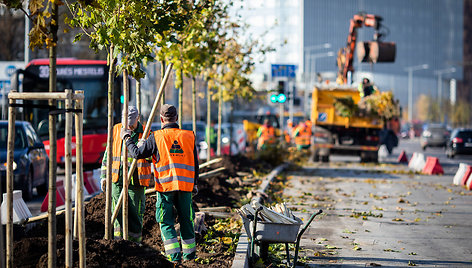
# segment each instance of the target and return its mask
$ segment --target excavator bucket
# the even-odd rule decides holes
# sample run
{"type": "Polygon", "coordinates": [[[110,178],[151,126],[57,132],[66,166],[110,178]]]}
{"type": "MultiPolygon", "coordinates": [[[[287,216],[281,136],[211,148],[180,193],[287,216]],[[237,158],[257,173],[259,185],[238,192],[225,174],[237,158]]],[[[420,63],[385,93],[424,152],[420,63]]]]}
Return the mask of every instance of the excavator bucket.
{"type": "Polygon", "coordinates": [[[358,42],[356,46],[356,51],[358,58],[359,62],[370,62],[374,63],[389,62],[394,62],[396,54],[396,44],[393,42],[385,42],[372,41],[368,42],[358,42]]]}

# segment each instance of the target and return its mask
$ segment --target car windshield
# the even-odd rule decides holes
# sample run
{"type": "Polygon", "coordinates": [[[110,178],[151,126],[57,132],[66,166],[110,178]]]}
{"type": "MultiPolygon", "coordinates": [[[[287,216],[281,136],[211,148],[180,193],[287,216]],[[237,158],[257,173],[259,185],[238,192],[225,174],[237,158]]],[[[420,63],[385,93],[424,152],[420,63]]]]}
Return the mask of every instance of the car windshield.
{"type": "MultiPolygon", "coordinates": [[[[22,127],[17,125],[15,128],[15,140],[14,148],[17,149],[23,149],[27,147],[26,145],[27,145],[24,132],[23,133],[22,127]]],[[[8,125],[4,124],[3,124],[1,125],[0,126],[0,148],[1,150],[5,150],[7,149],[8,129],[8,125]]]]}

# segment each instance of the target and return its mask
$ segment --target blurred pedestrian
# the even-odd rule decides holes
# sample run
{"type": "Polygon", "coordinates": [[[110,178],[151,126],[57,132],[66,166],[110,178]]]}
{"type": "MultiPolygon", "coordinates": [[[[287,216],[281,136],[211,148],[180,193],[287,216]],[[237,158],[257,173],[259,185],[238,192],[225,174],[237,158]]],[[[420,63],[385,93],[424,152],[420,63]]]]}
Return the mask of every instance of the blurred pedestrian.
{"type": "MultiPolygon", "coordinates": [[[[137,167],[132,175],[128,190],[129,200],[128,225],[129,223],[129,240],[139,243],[142,241],[142,235],[143,217],[145,209],[145,187],[149,186],[152,176],[151,164],[150,160],[142,159],[138,161],[137,167]]],[[[121,130],[124,126],[120,122],[113,127],[113,143],[111,153],[107,147],[102,161],[101,172],[101,182],[102,190],[106,192],[106,181],[107,161],[109,161],[111,155],[112,167],[112,187],[111,191],[112,197],[112,210],[114,210],[118,201],[123,188],[123,169],[122,148],[125,146],[120,136],[121,130]]],[[[143,127],[139,120],[139,112],[135,106],[129,106],[128,111],[128,125],[126,128],[129,132],[130,137],[129,140],[130,143],[138,144],[143,135],[143,127]]],[[[115,239],[119,239],[123,237],[122,222],[122,215],[121,209],[114,223],[114,235],[115,239]]],[[[129,156],[127,160],[130,166],[133,160],[129,156]]]]}
{"type": "Polygon", "coordinates": [[[122,129],[122,137],[126,142],[131,157],[139,159],[151,157],[154,165],[155,187],[157,192],[156,213],[156,220],[160,224],[161,234],[167,258],[176,264],[182,260],[193,260],[196,256],[196,249],[194,223],[195,213],[192,207],[192,192],[197,193],[196,183],[198,176],[198,158],[195,141],[195,135],[192,131],[180,129],[177,123],[178,116],[176,108],[172,105],[164,104],[160,111],[160,117],[162,129],[152,132],[140,148],[131,140],[129,130],[122,129]],[[179,243],[174,225],[174,205],[180,222],[180,234],[182,246],[182,251],[179,243]]]}
{"type": "Polygon", "coordinates": [[[300,122],[298,126],[296,128],[294,132],[294,137],[296,146],[298,150],[300,150],[309,149],[311,142],[311,136],[312,134],[311,127],[308,126],[307,122],[300,122]]]}
{"type": "Polygon", "coordinates": [[[275,130],[273,126],[269,123],[269,119],[265,119],[263,125],[259,127],[257,134],[258,141],[257,148],[258,150],[267,148],[270,144],[271,145],[275,144],[276,140],[275,130]]]}

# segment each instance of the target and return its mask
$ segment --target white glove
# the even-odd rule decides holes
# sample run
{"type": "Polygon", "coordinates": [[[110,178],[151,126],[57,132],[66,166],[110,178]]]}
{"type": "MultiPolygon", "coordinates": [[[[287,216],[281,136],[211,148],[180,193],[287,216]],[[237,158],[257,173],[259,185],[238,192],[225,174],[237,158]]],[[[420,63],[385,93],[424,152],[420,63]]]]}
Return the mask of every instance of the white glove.
{"type": "Polygon", "coordinates": [[[138,149],[139,148],[144,145],[145,141],[145,139],[140,139],[137,144],[138,149]]]}
{"type": "Polygon", "coordinates": [[[104,193],[106,190],[106,179],[101,179],[100,183],[101,187],[101,189],[104,193]]]}

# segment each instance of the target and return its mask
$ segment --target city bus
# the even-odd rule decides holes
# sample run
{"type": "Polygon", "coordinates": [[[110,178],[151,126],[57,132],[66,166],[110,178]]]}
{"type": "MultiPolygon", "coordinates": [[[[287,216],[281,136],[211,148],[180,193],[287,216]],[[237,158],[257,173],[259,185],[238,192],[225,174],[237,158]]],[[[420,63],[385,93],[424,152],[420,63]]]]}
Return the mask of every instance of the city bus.
{"type": "MultiPolygon", "coordinates": [[[[106,61],[98,60],[83,60],[71,58],[57,58],[57,91],[62,93],[65,89],[84,90],[83,125],[83,157],[84,165],[95,167],[99,166],[106,148],[108,107],[107,103],[108,85],[108,67],[106,61]]],[[[15,88],[18,92],[49,92],[49,59],[34,59],[22,70],[17,70],[15,88]]],[[[38,105],[48,105],[47,101],[23,101],[25,107],[17,108],[17,119],[28,121],[32,124],[43,142],[49,155],[48,109],[37,108],[38,105]]],[[[64,166],[65,115],[60,113],[57,117],[57,162],[59,166],[64,166]]],[[[114,122],[120,122],[121,108],[120,98],[122,80],[117,76],[114,85],[114,122]]],[[[72,139],[72,156],[75,161],[75,135],[72,139]]],[[[65,104],[59,101],[56,108],[63,109],[65,104]]]]}

